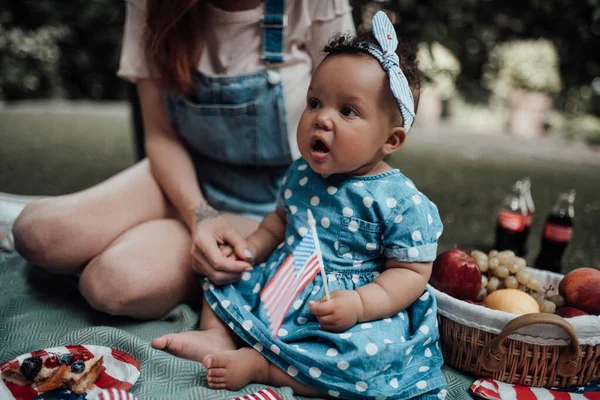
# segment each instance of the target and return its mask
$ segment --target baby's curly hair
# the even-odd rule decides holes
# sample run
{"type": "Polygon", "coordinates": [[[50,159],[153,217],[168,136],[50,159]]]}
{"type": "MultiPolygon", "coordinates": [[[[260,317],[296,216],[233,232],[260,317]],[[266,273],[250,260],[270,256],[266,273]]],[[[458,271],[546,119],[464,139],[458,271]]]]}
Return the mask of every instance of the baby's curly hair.
{"type": "MultiPolygon", "coordinates": [[[[370,43],[379,46],[376,40],[371,33],[367,33],[357,36],[343,33],[335,36],[329,40],[322,50],[325,54],[325,58],[336,55],[345,54],[353,54],[362,53],[371,55],[367,49],[370,43]]],[[[400,61],[400,67],[407,80],[414,98],[415,114],[418,107],[421,86],[420,81],[416,54],[409,44],[405,43],[399,43],[396,53],[400,61]]]]}

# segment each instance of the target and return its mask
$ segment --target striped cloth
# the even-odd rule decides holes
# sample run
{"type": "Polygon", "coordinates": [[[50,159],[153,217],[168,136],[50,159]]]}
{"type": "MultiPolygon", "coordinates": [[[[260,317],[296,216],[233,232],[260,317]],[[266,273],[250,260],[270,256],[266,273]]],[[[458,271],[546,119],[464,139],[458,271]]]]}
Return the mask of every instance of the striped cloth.
{"type": "Polygon", "coordinates": [[[514,385],[505,383],[489,378],[476,380],[471,386],[470,389],[472,393],[480,398],[492,400],[600,400],[600,380],[591,383],[583,386],[556,390],[524,386],[514,385]]]}
{"type": "Polygon", "coordinates": [[[398,46],[398,39],[392,23],[383,11],[378,11],[373,18],[372,23],[372,33],[380,46],[372,45],[368,46],[366,50],[381,63],[382,67],[388,74],[390,82],[390,88],[399,106],[403,120],[403,126],[408,133],[415,118],[414,105],[414,99],[407,80],[400,67],[400,62],[396,50],[398,46]]]}
{"type": "Polygon", "coordinates": [[[234,400],[281,400],[281,398],[276,392],[269,388],[265,388],[257,392],[252,393],[244,396],[238,397],[234,400]]]}
{"type": "Polygon", "coordinates": [[[113,389],[105,389],[100,392],[97,397],[92,399],[99,400],[137,400],[137,397],[133,396],[132,394],[120,389],[111,388],[113,389]]]}

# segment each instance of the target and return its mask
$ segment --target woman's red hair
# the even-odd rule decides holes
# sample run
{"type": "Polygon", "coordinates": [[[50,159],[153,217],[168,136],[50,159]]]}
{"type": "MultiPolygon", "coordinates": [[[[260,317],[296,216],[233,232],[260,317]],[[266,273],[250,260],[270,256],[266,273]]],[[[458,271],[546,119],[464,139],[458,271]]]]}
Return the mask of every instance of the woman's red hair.
{"type": "Polygon", "coordinates": [[[198,42],[203,24],[201,12],[202,0],[147,0],[147,12],[145,46],[146,55],[161,77],[167,89],[187,95],[191,90],[194,84],[193,73],[199,60],[200,51],[198,42]]]}

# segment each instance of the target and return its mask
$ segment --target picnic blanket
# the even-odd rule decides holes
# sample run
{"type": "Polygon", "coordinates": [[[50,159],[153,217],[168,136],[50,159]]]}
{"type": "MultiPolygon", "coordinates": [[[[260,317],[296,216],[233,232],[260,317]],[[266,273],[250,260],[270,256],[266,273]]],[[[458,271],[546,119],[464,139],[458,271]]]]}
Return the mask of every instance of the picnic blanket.
{"type": "MultiPolygon", "coordinates": [[[[115,317],[93,310],[78,292],[76,277],[53,275],[31,265],[16,253],[0,252],[0,362],[35,350],[72,344],[91,344],[115,348],[131,355],[140,363],[141,375],[130,392],[141,400],[150,399],[234,399],[264,389],[265,385],[251,384],[239,391],[212,390],[207,387],[206,372],[201,363],[181,359],[151,347],[151,339],[166,333],[197,329],[199,317],[198,311],[185,303],[173,309],[160,320],[140,321],[124,317],[115,317]]],[[[444,365],[444,374],[449,387],[448,400],[472,399],[468,388],[475,379],[444,365]]],[[[272,388],[284,400],[298,399],[290,388],[272,388]]]]}

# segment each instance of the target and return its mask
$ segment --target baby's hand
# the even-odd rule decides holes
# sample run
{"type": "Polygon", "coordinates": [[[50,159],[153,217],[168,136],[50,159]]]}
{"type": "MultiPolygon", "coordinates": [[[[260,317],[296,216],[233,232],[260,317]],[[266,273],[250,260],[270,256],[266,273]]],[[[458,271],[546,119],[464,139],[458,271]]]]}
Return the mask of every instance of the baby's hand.
{"type": "MultiPolygon", "coordinates": [[[[234,260],[238,258],[235,253],[234,250],[231,246],[227,245],[220,245],[219,248],[223,257],[234,260]]],[[[245,261],[247,260],[242,260],[245,261]]]]}
{"type": "Polygon", "coordinates": [[[310,311],[317,317],[322,329],[333,332],[343,332],[355,325],[358,321],[359,317],[362,312],[362,301],[358,293],[353,290],[337,290],[330,293],[330,301],[325,296],[319,300],[309,302],[310,311]]]}

